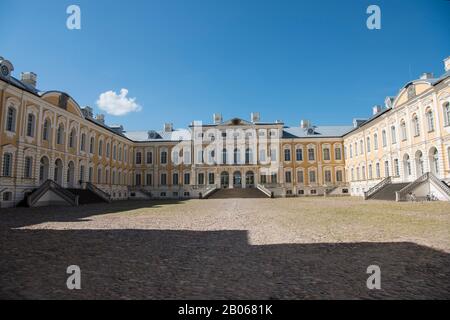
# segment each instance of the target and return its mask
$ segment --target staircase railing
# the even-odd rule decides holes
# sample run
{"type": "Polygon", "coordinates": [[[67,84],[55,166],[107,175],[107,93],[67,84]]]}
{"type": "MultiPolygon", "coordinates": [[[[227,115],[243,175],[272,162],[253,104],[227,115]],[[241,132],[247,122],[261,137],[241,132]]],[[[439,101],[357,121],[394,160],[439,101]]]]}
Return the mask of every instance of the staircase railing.
{"type": "Polygon", "coordinates": [[[202,199],[206,199],[207,198],[213,193],[218,190],[218,189],[217,185],[209,185],[206,189],[204,193],[202,195],[202,199]]]}
{"type": "Polygon", "coordinates": [[[325,189],[324,196],[328,196],[329,195],[338,188],[340,187],[338,186],[334,186],[334,187],[327,189],[325,189]]]}
{"type": "Polygon", "coordinates": [[[450,187],[446,184],[443,182],[432,173],[431,172],[427,172],[412,182],[396,193],[396,201],[403,201],[408,200],[406,196],[420,184],[429,180],[434,183],[450,198],[450,187]]]}
{"type": "Polygon", "coordinates": [[[364,200],[366,200],[368,199],[377,192],[385,186],[392,183],[392,179],[390,176],[384,179],[379,183],[364,193],[364,200]]]}
{"type": "Polygon", "coordinates": [[[274,193],[267,188],[265,186],[261,184],[257,184],[257,189],[259,190],[268,196],[268,197],[273,198],[274,198],[274,193]]]}
{"type": "Polygon", "coordinates": [[[86,189],[90,190],[96,194],[104,200],[109,203],[111,202],[111,196],[107,193],[100,189],[90,182],[86,182],[86,189]]]}
{"type": "Polygon", "coordinates": [[[51,190],[55,192],[67,201],[72,205],[77,206],[78,204],[78,200],[79,196],[74,194],[69,191],[65,189],[53,180],[47,180],[34,192],[27,196],[27,203],[30,207],[34,205],[46,191],[51,190]]]}

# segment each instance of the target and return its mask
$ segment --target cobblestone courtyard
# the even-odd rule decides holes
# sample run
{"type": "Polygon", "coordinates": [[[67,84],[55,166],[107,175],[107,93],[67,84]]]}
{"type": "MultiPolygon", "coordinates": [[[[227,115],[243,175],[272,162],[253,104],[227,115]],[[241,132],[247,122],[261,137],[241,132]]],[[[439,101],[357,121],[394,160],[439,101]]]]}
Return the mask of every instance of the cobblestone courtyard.
{"type": "Polygon", "coordinates": [[[450,204],[441,202],[425,203],[399,203],[368,201],[351,198],[290,198],[286,199],[238,199],[192,200],[177,202],[122,202],[66,208],[0,209],[0,298],[124,299],[246,299],[413,298],[450,298],[450,204]],[[368,290],[366,286],[366,270],[369,265],[380,265],[382,290],[368,290]],[[77,264],[81,269],[81,290],[68,290],[66,286],[66,267],[77,264]]]}

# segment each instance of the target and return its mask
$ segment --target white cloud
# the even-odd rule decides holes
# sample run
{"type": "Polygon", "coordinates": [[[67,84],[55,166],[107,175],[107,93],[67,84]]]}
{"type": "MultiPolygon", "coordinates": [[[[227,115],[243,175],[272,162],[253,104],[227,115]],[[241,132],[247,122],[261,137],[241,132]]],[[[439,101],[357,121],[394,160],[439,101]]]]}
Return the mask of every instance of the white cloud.
{"type": "Polygon", "coordinates": [[[127,98],[128,93],[127,89],[122,88],[119,95],[113,91],[108,91],[100,94],[99,98],[97,102],[98,107],[103,110],[107,113],[111,115],[118,116],[124,115],[131,112],[137,112],[142,110],[142,107],[135,102],[136,98],[127,98]]]}

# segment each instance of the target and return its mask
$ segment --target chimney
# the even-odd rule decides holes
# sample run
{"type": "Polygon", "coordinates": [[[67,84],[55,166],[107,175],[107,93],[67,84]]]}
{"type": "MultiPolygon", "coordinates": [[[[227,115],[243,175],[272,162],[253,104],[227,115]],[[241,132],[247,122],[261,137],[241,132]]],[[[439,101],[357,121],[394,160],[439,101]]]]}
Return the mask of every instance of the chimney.
{"type": "Polygon", "coordinates": [[[375,105],[373,108],[373,115],[375,115],[379,113],[380,111],[381,113],[382,107],[379,105],[375,105]]]}
{"type": "Polygon", "coordinates": [[[223,119],[222,121],[222,115],[219,113],[214,113],[213,116],[213,123],[217,125],[218,124],[222,123],[223,119]]]}
{"type": "Polygon", "coordinates": [[[164,132],[172,132],[173,130],[173,124],[171,123],[165,123],[164,126],[164,132]]]}
{"type": "Polygon", "coordinates": [[[251,115],[251,121],[252,123],[256,123],[260,121],[260,113],[258,112],[252,112],[251,115]]]}
{"type": "Polygon", "coordinates": [[[420,79],[424,80],[428,79],[432,79],[433,77],[433,73],[426,73],[428,72],[424,73],[420,76],[420,79]]]}
{"type": "Polygon", "coordinates": [[[105,118],[104,114],[97,114],[96,117],[97,122],[104,124],[105,124],[105,118]]]}
{"type": "Polygon", "coordinates": [[[308,120],[301,120],[300,125],[301,128],[306,129],[310,127],[311,127],[310,121],[308,120]]]}
{"type": "Polygon", "coordinates": [[[37,80],[37,76],[35,73],[31,72],[22,72],[21,75],[21,81],[26,84],[34,88],[36,88],[37,80]]]}
{"type": "Polygon", "coordinates": [[[448,72],[450,72],[450,56],[448,57],[443,60],[444,62],[445,71],[448,72]]]}

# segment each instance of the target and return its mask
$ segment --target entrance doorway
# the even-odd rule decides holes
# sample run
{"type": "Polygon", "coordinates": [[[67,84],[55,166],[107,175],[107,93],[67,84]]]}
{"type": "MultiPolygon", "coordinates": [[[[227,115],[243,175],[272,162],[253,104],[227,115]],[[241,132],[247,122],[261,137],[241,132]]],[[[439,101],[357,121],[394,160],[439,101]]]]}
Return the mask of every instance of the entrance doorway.
{"type": "Polygon", "coordinates": [[[229,173],[224,171],[224,172],[221,173],[220,178],[221,184],[221,188],[228,188],[229,186],[229,173]]]}
{"type": "Polygon", "coordinates": [[[233,174],[233,187],[236,188],[241,188],[242,186],[242,181],[241,172],[239,171],[235,171],[233,174]]]}
{"type": "Polygon", "coordinates": [[[253,188],[255,185],[254,177],[254,173],[253,171],[249,171],[247,172],[246,173],[246,187],[249,188],[253,188]]]}

